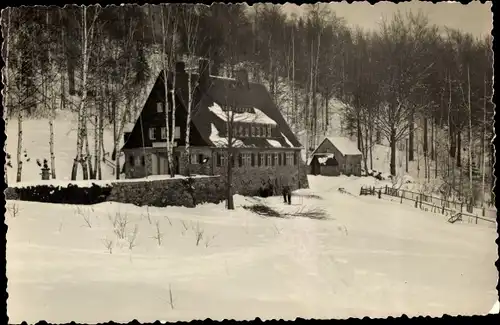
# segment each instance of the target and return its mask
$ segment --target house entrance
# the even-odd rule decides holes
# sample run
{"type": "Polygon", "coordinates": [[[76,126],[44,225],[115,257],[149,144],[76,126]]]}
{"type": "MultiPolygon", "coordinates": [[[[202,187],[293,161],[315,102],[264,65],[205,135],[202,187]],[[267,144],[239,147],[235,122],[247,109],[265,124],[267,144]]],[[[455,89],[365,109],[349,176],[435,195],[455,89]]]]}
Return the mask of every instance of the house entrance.
{"type": "Polygon", "coordinates": [[[319,175],[321,167],[317,156],[314,156],[311,161],[311,174],[314,175],[319,175]]]}

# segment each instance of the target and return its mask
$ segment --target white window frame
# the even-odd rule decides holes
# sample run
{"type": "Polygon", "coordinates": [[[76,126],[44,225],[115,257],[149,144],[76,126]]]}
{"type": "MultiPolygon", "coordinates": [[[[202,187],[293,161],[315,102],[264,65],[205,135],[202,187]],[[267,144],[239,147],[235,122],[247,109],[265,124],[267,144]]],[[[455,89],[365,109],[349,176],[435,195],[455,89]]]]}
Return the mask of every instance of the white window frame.
{"type": "Polygon", "coordinates": [[[267,137],[270,138],[272,134],[272,127],[271,125],[267,125],[266,128],[267,137]]]}
{"type": "Polygon", "coordinates": [[[176,126],[175,129],[174,135],[174,139],[180,139],[181,137],[181,131],[180,126],[176,126]]]}
{"type": "Polygon", "coordinates": [[[266,157],[264,153],[260,153],[260,167],[265,167],[266,157]]]}
{"type": "Polygon", "coordinates": [[[244,156],[244,165],[247,166],[251,166],[251,154],[249,153],[245,153],[244,156]]]}
{"type": "Polygon", "coordinates": [[[161,127],[161,140],[166,140],[167,138],[167,136],[166,127],[161,127]]]}
{"type": "Polygon", "coordinates": [[[156,109],[157,113],[161,113],[164,112],[164,105],[162,101],[157,101],[156,105],[156,109]]]}
{"type": "Polygon", "coordinates": [[[244,130],[244,135],[245,137],[249,137],[250,136],[249,132],[250,134],[250,130],[249,129],[251,128],[247,125],[245,125],[244,130]]]}
{"type": "Polygon", "coordinates": [[[274,153],[274,164],[275,162],[274,166],[276,166],[274,167],[279,166],[278,161],[279,163],[279,159],[278,155],[280,155],[280,153],[274,153]]]}
{"type": "Polygon", "coordinates": [[[272,167],[272,153],[266,153],[267,157],[266,159],[267,161],[267,165],[268,167],[272,167]]]}
{"type": "Polygon", "coordinates": [[[223,153],[219,153],[220,155],[221,166],[219,167],[226,167],[227,161],[227,156],[225,152],[221,152],[223,153]]]}
{"type": "Polygon", "coordinates": [[[149,139],[152,140],[156,140],[156,128],[152,127],[153,128],[149,128],[149,139]]]}

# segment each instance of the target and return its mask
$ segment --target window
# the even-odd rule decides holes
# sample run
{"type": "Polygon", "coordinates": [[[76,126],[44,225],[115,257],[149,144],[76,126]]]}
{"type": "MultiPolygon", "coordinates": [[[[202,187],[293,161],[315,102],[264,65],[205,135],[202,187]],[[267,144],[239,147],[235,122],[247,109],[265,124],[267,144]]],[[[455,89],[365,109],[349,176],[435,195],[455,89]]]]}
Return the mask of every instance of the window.
{"type": "Polygon", "coordinates": [[[164,106],[162,101],[158,101],[156,104],[158,114],[159,113],[163,112],[163,106],[164,106]]]}
{"type": "Polygon", "coordinates": [[[136,164],[137,166],[141,165],[141,157],[139,156],[134,157],[136,158],[136,164]]]}
{"type": "Polygon", "coordinates": [[[149,138],[150,140],[154,140],[156,139],[156,135],[155,133],[156,129],[154,128],[149,128],[149,138]]]}
{"type": "Polygon", "coordinates": [[[255,155],[253,152],[251,155],[251,165],[252,167],[255,166],[255,155]]]}
{"type": "MultiPolygon", "coordinates": [[[[204,158],[206,158],[202,155],[204,154],[198,154],[198,163],[201,164],[206,163],[206,160],[204,163],[204,158]]],[[[207,160],[208,162],[208,159],[207,160]]]]}
{"type": "Polygon", "coordinates": [[[266,137],[266,127],[264,126],[259,127],[261,128],[261,135],[262,137],[266,137]]]}
{"type": "Polygon", "coordinates": [[[297,165],[298,163],[298,154],[300,153],[294,153],[293,156],[294,161],[294,165],[297,165]]]}
{"type": "Polygon", "coordinates": [[[289,165],[293,165],[294,163],[293,153],[286,153],[286,164],[289,165]]]}
{"type": "Polygon", "coordinates": [[[254,137],[256,136],[256,130],[255,125],[252,125],[251,128],[251,136],[254,137]]]}
{"type": "Polygon", "coordinates": [[[130,155],[129,158],[129,164],[132,168],[134,166],[135,162],[134,156],[132,155],[130,155]]]}
{"type": "Polygon", "coordinates": [[[250,153],[245,153],[244,155],[243,153],[244,165],[246,166],[250,166],[252,165],[251,160],[252,157],[250,153]]]}
{"type": "Polygon", "coordinates": [[[161,127],[161,139],[163,140],[167,139],[167,136],[166,127],[161,127]]]}
{"type": "Polygon", "coordinates": [[[267,125],[267,137],[271,137],[272,126],[271,125],[267,125]]]}
{"type": "Polygon", "coordinates": [[[272,157],[271,154],[266,154],[266,166],[271,166],[272,161],[272,157]]]}
{"type": "Polygon", "coordinates": [[[261,132],[260,134],[261,129],[259,125],[256,125],[255,127],[256,131],[255,129],[255,135],[256,137],[260,137],[261,132]]]}
{"type": "Polygon", "coordinates": [[[216,161],[217,167],[225,167],[227,162],[226,155],[225,153],[217,153],[217,163],[216,161]]]}
{"type": "Polygon", "coordinates": [[[244,128],[242,124],[239,124],[238,127],[238,135],[240,136],[244,136],[244,128]]]}
{"type": "Polygon", "coordinates": [[[273,166],[278,166],[278,160],[279,154],[273,154],[274,158],[274,161],[273,166]]]}
{"type": "Polygon", "coordinates": [[[232,135],[233,137],[237,137],[237,125],[232,125],[232,135]]]}
{"type": "Polygon", "coordinates": [[[283,164],[282,153],[278,153],[277,155],[278,157],[278,165],[282,166],[281,165],[283,164]]]}
{"type": "Polygon", "coordinates": [[[288,165],[288,160],[287,162],[288,158],[288,154],[287,153],[283,153],[283,157],[282,161],[284,166],[288,165]]]}
{"type": "Polygon", "coordinates": [[[248,137],[250,132],[249,130],[249,126],[245,126],[244,129],[244,136],[247,137],[248,137]]]}
{"type": "Polygon", "coordinates": [[[238,166],[241,167],[243,166],[243,154],[240,153],[238,156],[238,166]]]}

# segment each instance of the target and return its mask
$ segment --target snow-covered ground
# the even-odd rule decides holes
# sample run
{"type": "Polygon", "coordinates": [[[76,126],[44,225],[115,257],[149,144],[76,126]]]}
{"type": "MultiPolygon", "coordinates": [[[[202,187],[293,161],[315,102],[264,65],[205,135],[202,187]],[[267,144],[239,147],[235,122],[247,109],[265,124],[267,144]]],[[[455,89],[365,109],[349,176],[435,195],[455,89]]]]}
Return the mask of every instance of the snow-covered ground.
{"type": "Polygon", "coordinates": [[[71,321],[92,323],[108,321],[127,322],[134,319],[144,322],[158,320],[222,319],[320,318],[375,317],[429,315],[433,316],[487,314],[498,299],[496,288],[498,274],[494,263],[497,258],[496,225],[459,223],[449,224],[445,217],[372,197],[358,195],[361,184],[374,185],[374,178],[309,177],[310,190],[301,190],[292,197],[292,206],[285,206],[279,197],[261,199],[277,209],[324,208],[328,215],[327,221],[304,218],[272,218],[260,217],[240,207],[257,199],[235,196],[236,210],[227,212],[223,205],[206,204],[193,209],[177,207],[157,208],[108,203],[84,207],[13,201],[7,203],[6,222],[8,226],[7,241],[8,313],[10,323],[35,322],[41,319],[54,323],[71,321]],[[120,224],[127,225],[120,240],[120,224]],[[135,230],[137,235],[130,250],[129,245],[135,230]],[[354,195],[338,192],[341,187],[354,195]],[[198,246],[195,240],[202,232],[198,246]],[[112,247],[112,255],[106,246],[112,247]]]}

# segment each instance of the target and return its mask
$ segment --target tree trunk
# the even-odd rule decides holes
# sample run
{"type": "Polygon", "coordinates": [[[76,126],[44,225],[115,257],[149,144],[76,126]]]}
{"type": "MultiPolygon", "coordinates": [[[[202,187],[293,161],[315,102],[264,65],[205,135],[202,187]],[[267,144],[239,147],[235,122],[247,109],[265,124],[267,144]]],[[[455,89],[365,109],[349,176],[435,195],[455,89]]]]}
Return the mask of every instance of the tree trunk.
{"type": "Polygon", "coordinates": [[[227,189],[226,187],[227,193],[227,209],[230,210],[234,210],[234,205],[232,183],[232,161],[233,157],[232,148],[228,148],[228,152],[227,159],[226,164],[227,162],[227,189]]]}
{"type": "Polygon", "coordinates": [[[424,165],[424,178],[428,179],[428,119],[425,117],[424,116],[423,123],[424,123],[423,130],[424,134],[423,135],[423,141],[424,139],[423,145],[424,165]]]}
{"type": "Polygon", "coordinates": [[[462,168],[461,153],[462,148],[461,145],[461,130],[458,130],[456,133],[457,141],[456,139],[457,146],[456,163],[456,167],[462,168]]]}
{"type": "Polygon", "coordinates": [[[472,152],[473,148],[472,143],[472,118],[471,95],[470,72],[470,68],[468,64],[467,66],[468,88],[468,99],[469,127],[468,134],[469,140],[468,156],[469,170],[469,182],[470,200],[473,200],[473,186],[472,163],[472,152]]]}
{"type": "Polygon", "coordinates": [[[390,135],[389,139],[391,151],[390,168],[390,172],[392,176],[396,176],[396,130],[394,129],[392,129],[390,133],[390,135]]]}
{"type": "Polygon", "coordinates": [[[73,162],[73,166],[72,171],[71,180],[76,180],[78,167],[77,164],[80,163],[84,171],[84,179],[86,179],[85,176],[86,162],[82,159],[83,143],[85,135],[86,113],[87,87],[87,78],[89,61],[88,48],[88,38],[87,17],[87,7],[84,6],[82,10],[83,10],[83,14],[82,53],[82,61],[83,65],[82,70],[82,89],[80,102],[78,116],[78,120],[77,143],[76,142],[77,151],[76,156],[73,162]]]}
{"type": "Polygon", "coordinates": [[[22,169],[23,165],[22,156],[22,151],[23,131],[22,125],[23,121],[22,111],[23,110],[19,109],[18,114],[18,132],[17,153],[17,171],[16,182],[21,182],[22,178],[22,169]]]}
{"type": "Polygon", "coordinates": [[[102,178],[101,157],[101,148],[104,148],[103,144],[104,122],[104,114],[102,105],[101,104],[101,109],[99,110],[98,127],[99,135],[98,133],[99,141],[96,150],[96,166],[95,166],[97,174],[97,179],[101,180],[102,178]]]}
{"type": "Polygon", "coordinates": [[[409,145],[408,149],[409,155],[409,161],[414,161],[414,113],[413,108],[409,118],[409,145]]]}
{"type": "MultiPolygon", "coordinates": [[[[7,20],[6,27],[7,31],[5,35],[5,54],[4,61],[5,59],[4,81],[5,85],[3,107],[4,105],[4,113],[3,117],[5,122],[5,133],[7,133],[7,127],[9,119],[11,115],[10,98],[10,91],[9,87],[10,83],[9,77],[10,77],[9,71],[10,41],[10,36],[11,16],[10,18],[12,7],[7,9],[7,20]]],[[[4,179],[7,186],[8,184],[8,179],[7,166],[8,165],[4,164],[4,179]]],[[[4,145],[4,149],[7,154],[7,144],[5,140],[4,145]]]]}
{"type": "Polygon", "coordinates": [[[486,149],[485,145],[486,141],[486,95],[487,97],[486,90],[486,78],[485,76],[484,83],[484,93],[483,98],[484,96],[483,105],[483,116],[482,135],[481,140],[482,144],[481,145],[481,163],[482,189],[482,201],[481,206],[483,207],[484,206],[485,196],[486,195],[485,190],[485,170],[486,164],[485,166],[486,149]]]}
{"type": "Polygon", "coordinates": [[[188,74],[188,103],[186,124],[185,147],[185,159],[184,157],[185,165],[185,176],[189,176],[190,174],[190,165],[191,161],[190,152],[190,133],[191,115],[193,100],[193,95],[192,82],[191,84],[192,78],[192,74],[190,71],[188,74]]]}

